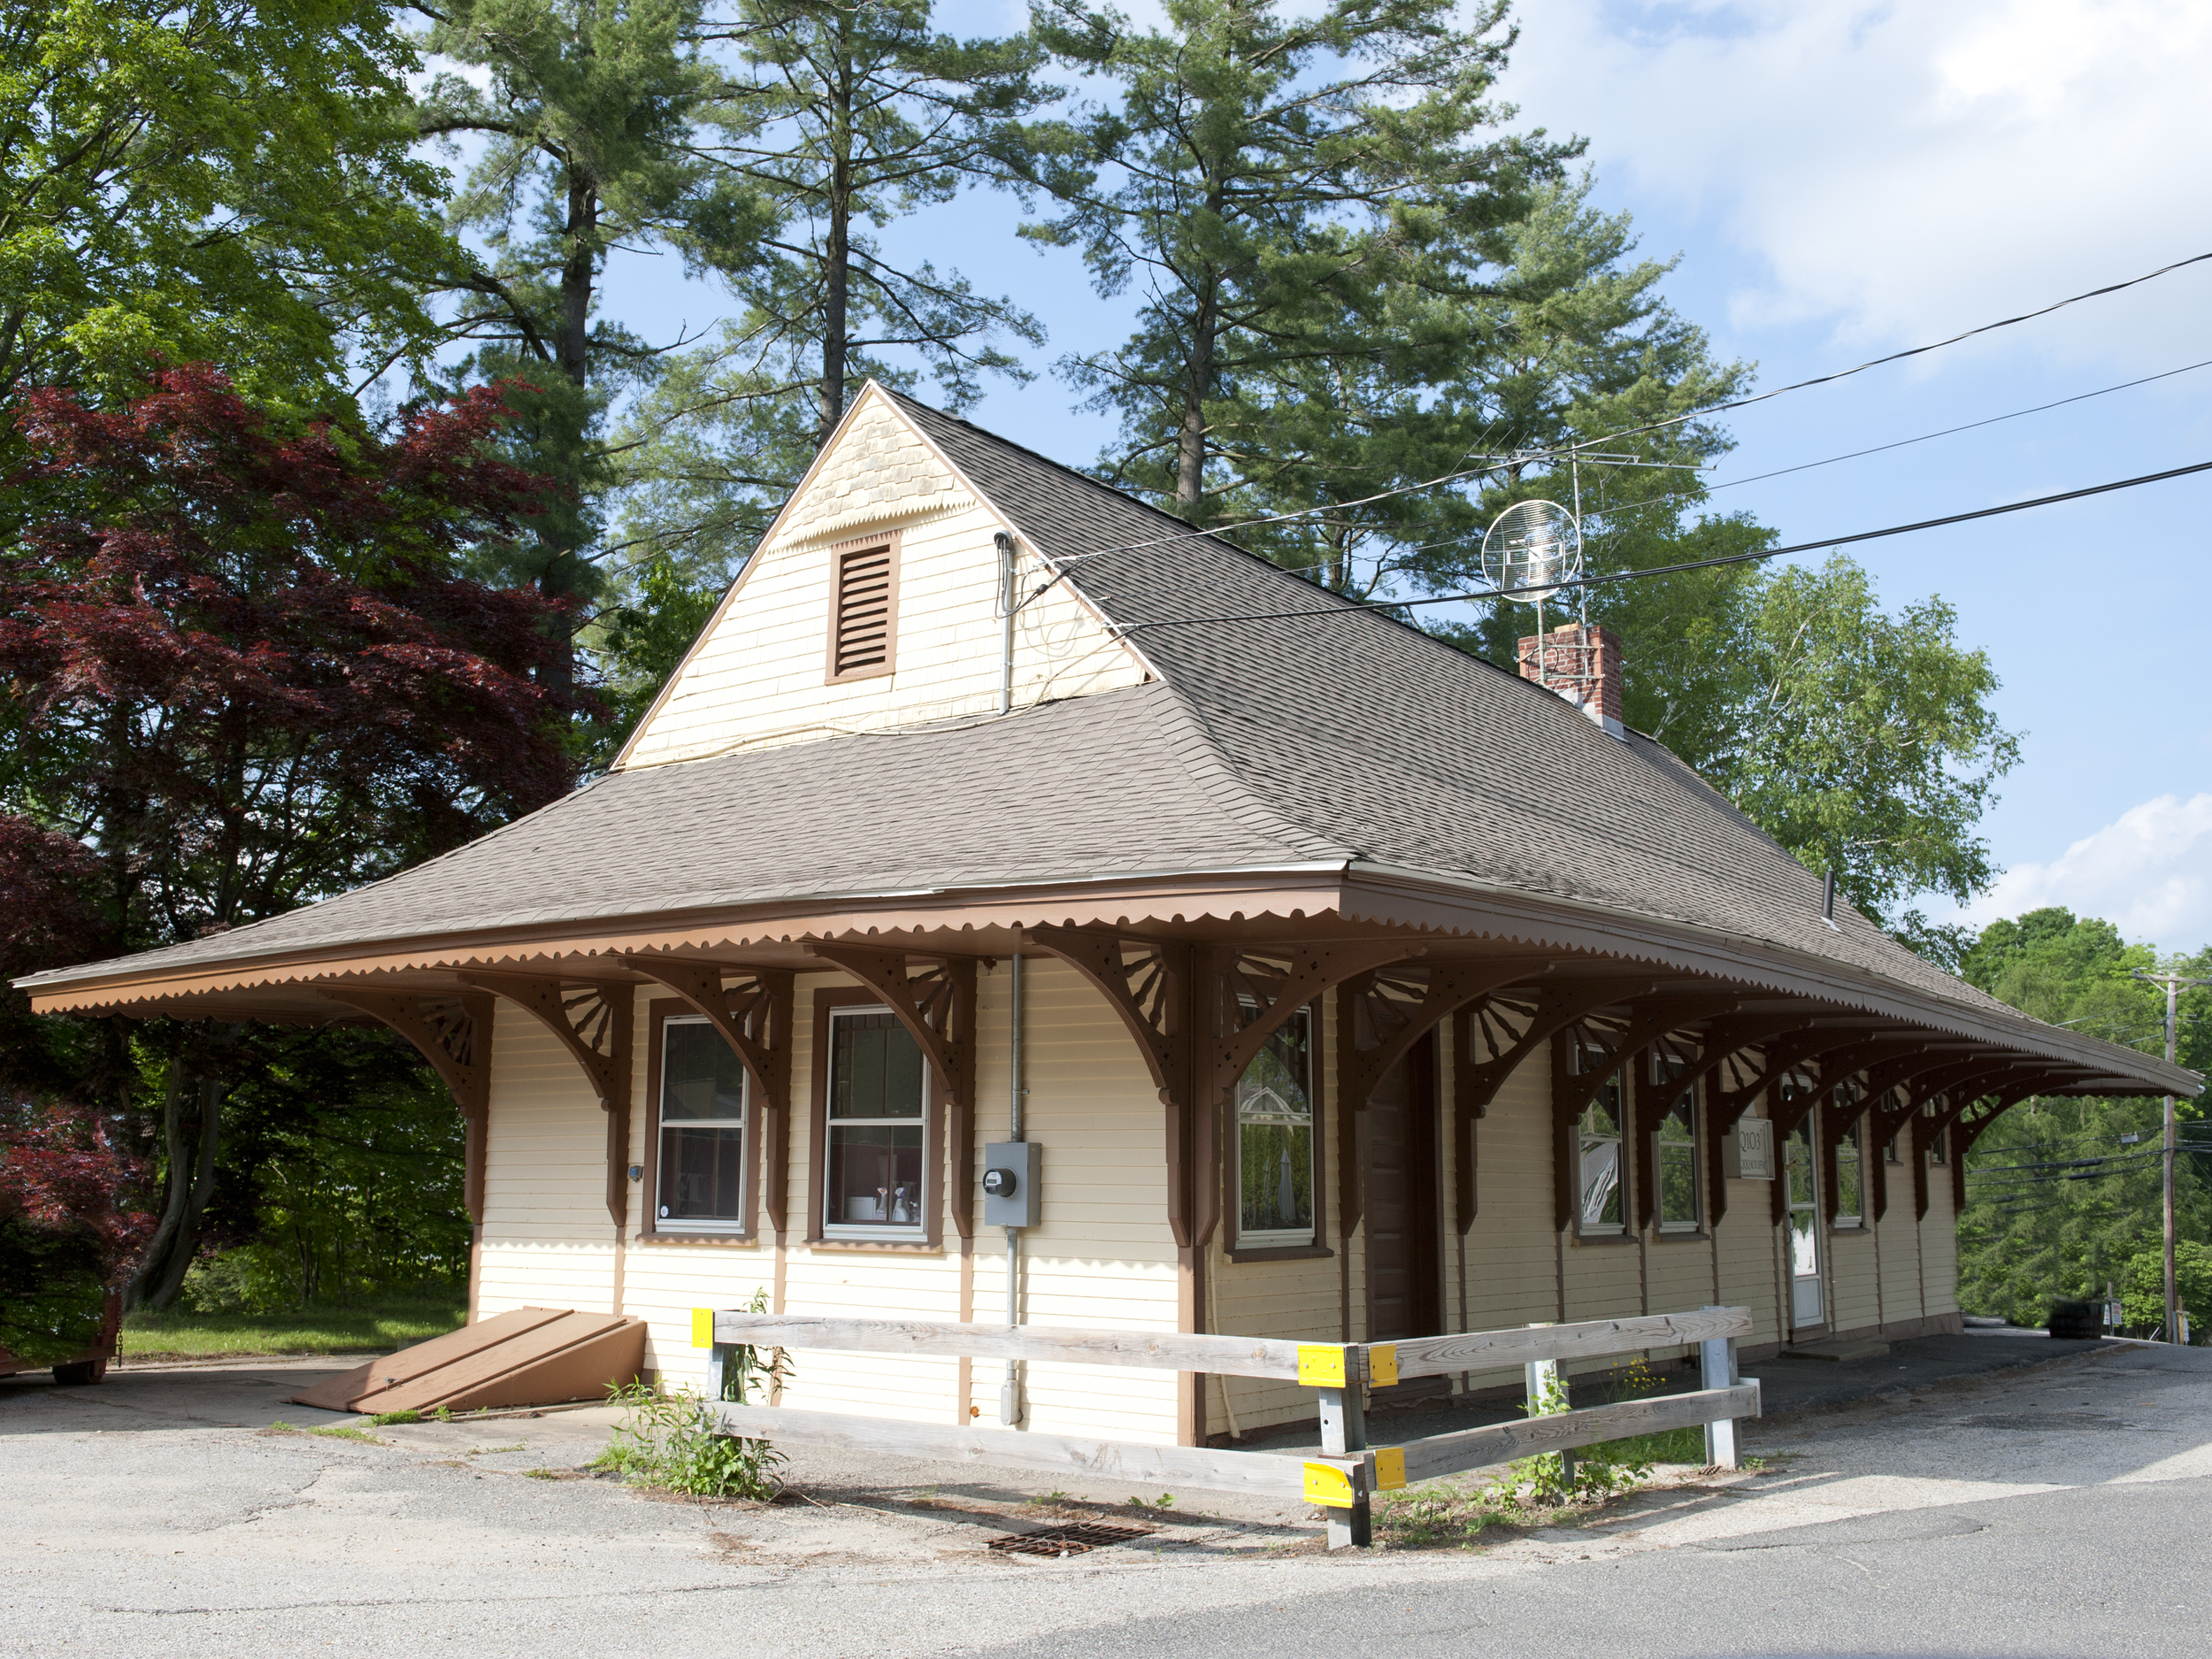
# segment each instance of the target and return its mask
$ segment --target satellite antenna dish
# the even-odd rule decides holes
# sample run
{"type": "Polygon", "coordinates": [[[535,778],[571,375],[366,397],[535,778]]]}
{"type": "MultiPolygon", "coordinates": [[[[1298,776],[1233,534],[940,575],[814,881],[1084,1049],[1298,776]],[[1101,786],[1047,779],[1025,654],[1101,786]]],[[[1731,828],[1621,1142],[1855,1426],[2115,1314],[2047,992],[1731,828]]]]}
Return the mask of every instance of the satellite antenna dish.
{"type": "Polygon", "coordinates": [[[1541,499],[1515,503],[1498,516],[1486,534],[1479,557],[1485,579],[1505,597],[1539,604],[1550,592],[1580,572],[1580,530],[1571,512],[1557,503],[1541,499]]]}
{"type": "Polygon", "coordinates": [[[1578,520],[1565,507],[1545,499],[1517,502],[1499,515],[1486,532],[1479,556],[1484,576],[1503,598],[1532,603],[1537,610],[1535,657],[1537,683],[1550,687],[1543,613],[1545,598],[1582,572],[1582,549],[1578,520]]]}

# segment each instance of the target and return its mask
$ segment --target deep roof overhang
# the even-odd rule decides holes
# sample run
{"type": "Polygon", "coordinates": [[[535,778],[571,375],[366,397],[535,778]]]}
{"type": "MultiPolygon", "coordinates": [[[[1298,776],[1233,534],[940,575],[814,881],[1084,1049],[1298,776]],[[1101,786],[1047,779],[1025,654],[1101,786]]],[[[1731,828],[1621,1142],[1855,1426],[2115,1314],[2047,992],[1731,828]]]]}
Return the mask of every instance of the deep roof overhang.
{"type": "Polygon", "coordinates": [[[2056,1068],[2047,1093],[2195,1094],[2201,1079],[2162,1060],[2046,1025],[2006,1008],[1942,998],[1790,948],[1437,872],[1358,861],[869,893],[812,894],[778,904],[611,917],[423,936],[163,966],[152,959],[121,959],[19,980],[37,1011],[325,1022],[357,1017],[324,993],[340,985],[450,989],[463,972],[499,967],[590,979],[633,979],[621,956],[666,953],[703,961],[824,971],[804,948],[809,940],[868,940],[924,954],[1002,957],[1022,948],[1024,928],[1046,926],[1111,928],[1130,934],[1263,944],[1300,939],[1405,935],[1409,947],[1438,958],[1535,952],[1555,956],[1562,973],[1655,970],[1682,986],[1728,987],[1803,1012],[1808,1022],[1849,1017],[1960,1041],[1996,1056],[2016,1056],[2056,1068]]]}

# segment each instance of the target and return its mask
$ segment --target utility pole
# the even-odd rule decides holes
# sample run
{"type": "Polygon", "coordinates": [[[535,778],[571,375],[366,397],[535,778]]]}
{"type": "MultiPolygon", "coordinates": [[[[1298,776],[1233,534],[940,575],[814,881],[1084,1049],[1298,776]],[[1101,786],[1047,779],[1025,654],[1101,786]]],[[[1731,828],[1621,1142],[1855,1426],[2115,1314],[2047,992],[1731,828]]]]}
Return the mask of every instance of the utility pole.
{"type": "MultiPolygon", "coordinates": [[[[2168,1342],[2179,1340],[2180,1329],[2176,1268],[2176,1182],[2177,1129],[2175,1096],[2169,1093],[2164,1098],[2162,1127],[2164,1333],[2168,1342]]],[[[2212,979],[2189,978],[2170,972],[2157,974],[2134,969],[2134,978],[2163,986],[2165,992],[2165,1056],[2170,1064],[2177,1060],[2177,995],[2182,987],[2212,985],[2212,979]]]]}

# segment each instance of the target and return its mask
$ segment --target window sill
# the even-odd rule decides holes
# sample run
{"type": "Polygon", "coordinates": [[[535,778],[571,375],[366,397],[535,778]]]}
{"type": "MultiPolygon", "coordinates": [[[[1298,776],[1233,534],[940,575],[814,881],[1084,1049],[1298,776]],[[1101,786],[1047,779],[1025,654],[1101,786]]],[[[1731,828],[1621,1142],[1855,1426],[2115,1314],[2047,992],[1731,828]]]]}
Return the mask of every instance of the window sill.
{"type": "Polygon", "coordinates": [[[691,1232],[661,1229],[644,1232],[636,1235],[634,1241],[641,1245],[665,1244],[699,1245],[709,1244],[746,1248],[758,1248],[760,1240],[752,1234],[716,1232],[691,1232]]]}
{"type": "Polygon", "coordinates": [[[1832,1236],[1863,1236],[1870,1233],[1873,1230],[1863,1219],[1848,1225],[1830,1224],[1828,1230],[1832,1236]]]}
{"type": "Polygon", "coordinates": [[[1654,1239],[1659,1242],[1710,1241],[1712,1234],[1701,1226],[1678,1226],[1654,1229],[1654,1239]]]}
{"type": "Polygon", "coordinates": [[[1584,1233],[1578,1231],[1571,1234],[1573,1242],[1579,1246],[1608,1247],[1636,1245],[1640,1240],[1634,1235],[1624,1231],[1599,1233],[1584,1233]]]}
{"type": "Polygon", "coordinates": [[[833,1236],[806,1240],[810,1250],[910,1255],[941,1255],[944,1249],[941,1242],[919,1239],[907,1240],[882,1238],[833,1236]]]}
{"type": "Polygon", "coordinates": [[[1333,1259],[1336,1252],[1328,1246],[1310,1245],[1264,1245],[1248,1248],[1231,1248],[1225,1250],[1225,1259],[1233,1263],[1296,1260],[1333,1259]]]}

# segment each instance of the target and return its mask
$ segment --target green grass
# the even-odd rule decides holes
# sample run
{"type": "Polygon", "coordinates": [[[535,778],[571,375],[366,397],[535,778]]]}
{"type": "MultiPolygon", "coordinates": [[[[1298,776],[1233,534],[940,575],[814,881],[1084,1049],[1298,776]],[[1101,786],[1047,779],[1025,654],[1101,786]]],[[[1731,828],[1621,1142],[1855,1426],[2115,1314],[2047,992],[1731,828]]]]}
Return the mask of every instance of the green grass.
{"type": "Polygon", "coordinates": [[[164,1313],[135,1312],[125,1320],[121,1335],[123,1359],[190,1358],[319,1354],[370,1350],[387,1351],[458,1328],[465,1320],[465,1300],[458,1296],[357,1307],[311,1309],[272,1315],[193,1313],[180,1309],[164,1313]]]}
{"type": "Polygon", "coordinates": [[[309,1430],[310,1433],[322,1437],[345,1440],[370,1444],[384,1444],[379,1438],[361,1428],[348,1425],[330,1425],[309,1430]]]}
{"type": "Polygon", "coordinates": [[[1577,1455],[1584,1458],[1597,1457],[1617,1463],[1672,1463],[1701,1466],[1706,1463],[1703,1427],[1690,1426],[1606,1442],[1588,1448],[1577,1455]]]}

